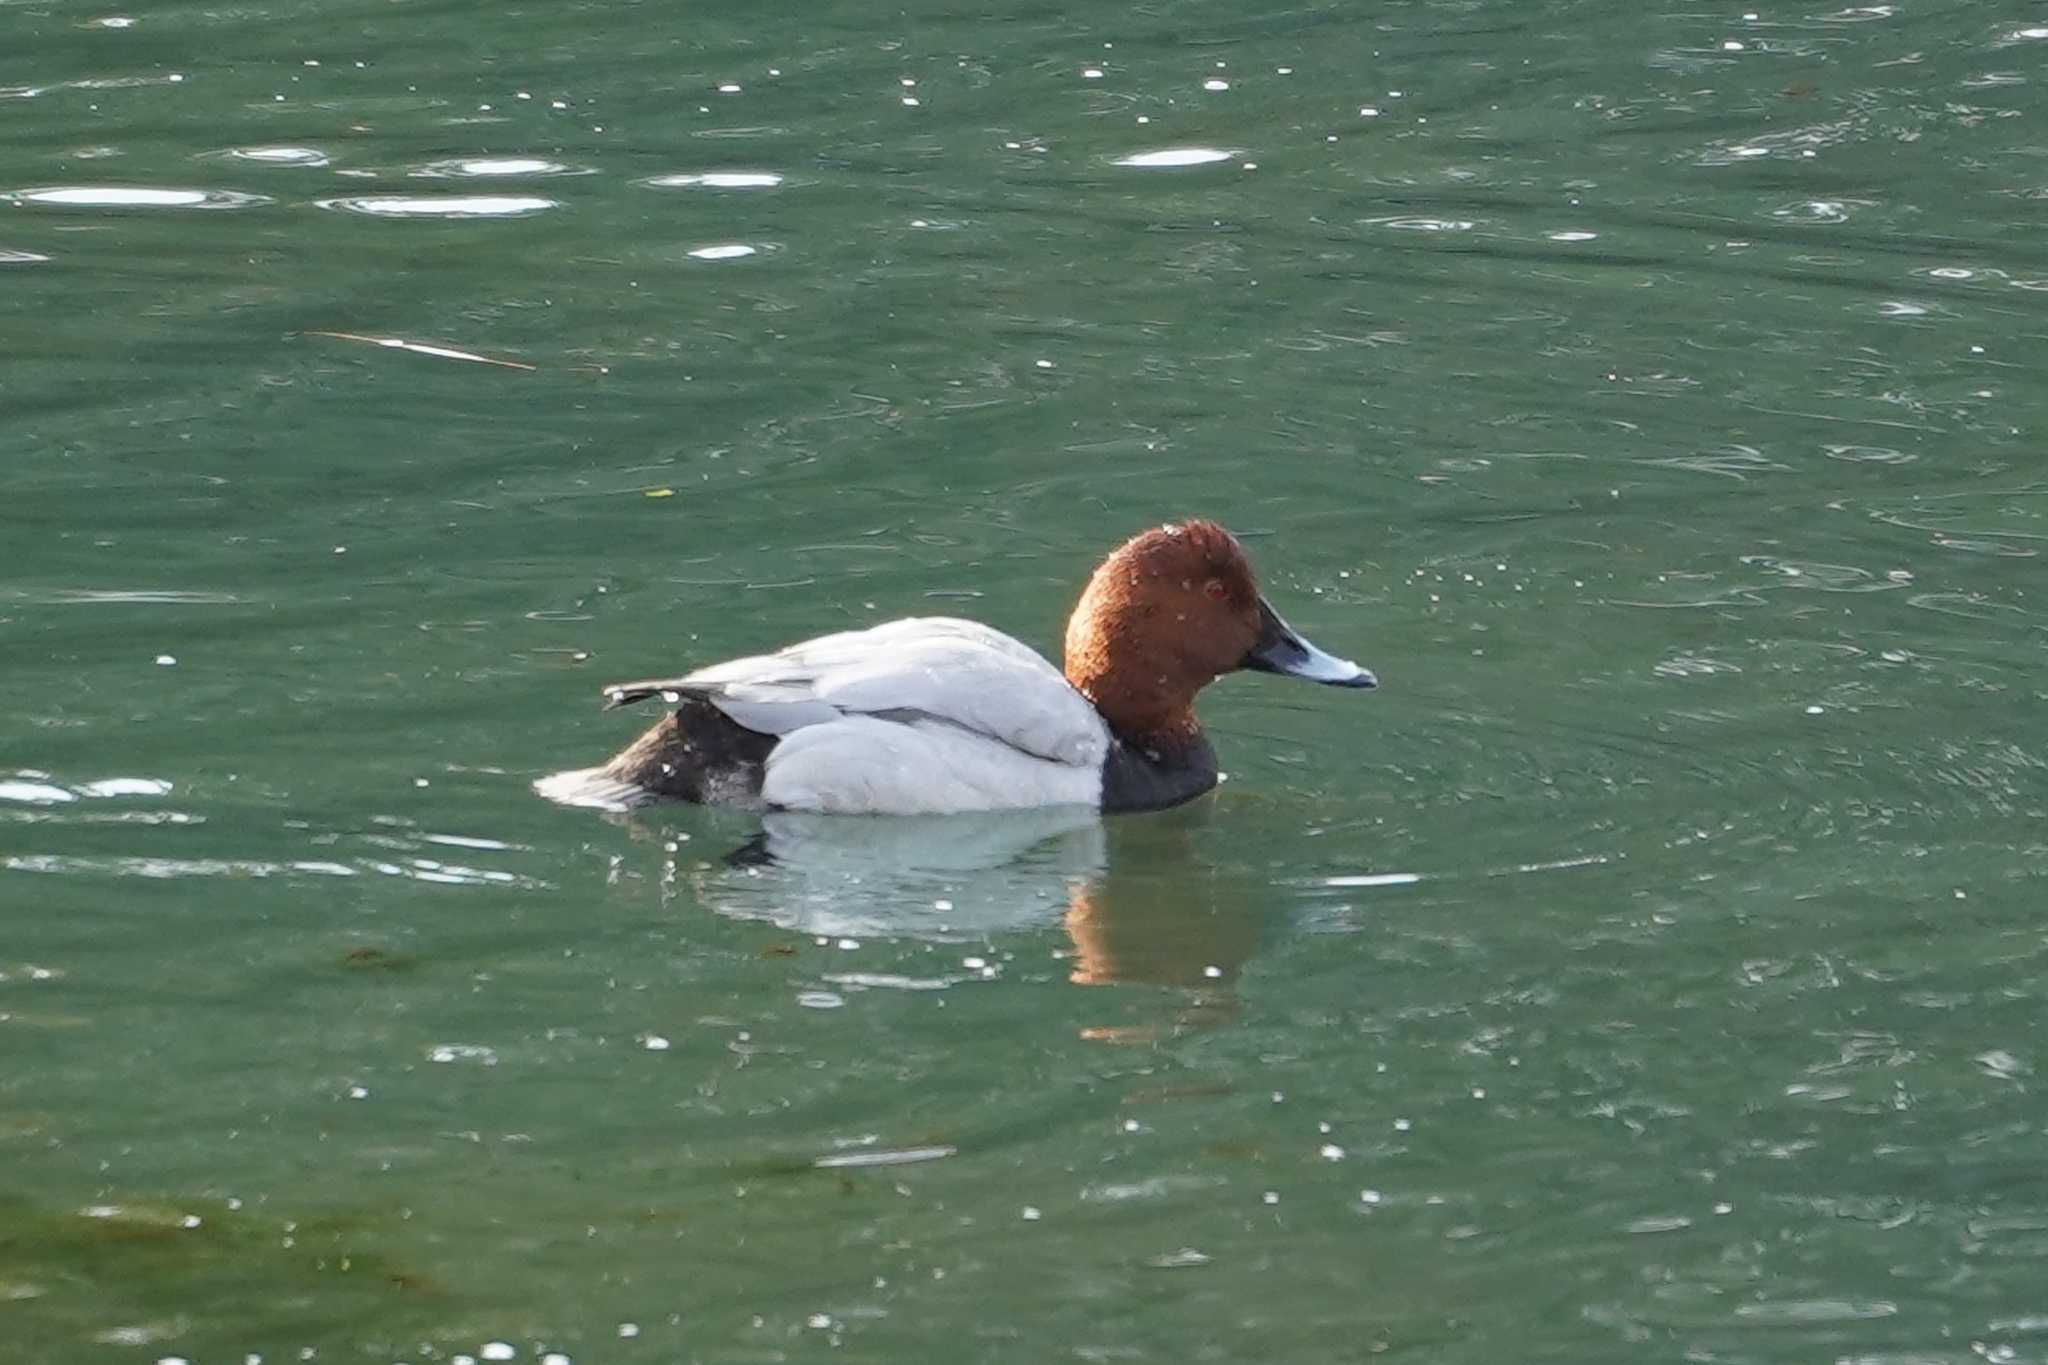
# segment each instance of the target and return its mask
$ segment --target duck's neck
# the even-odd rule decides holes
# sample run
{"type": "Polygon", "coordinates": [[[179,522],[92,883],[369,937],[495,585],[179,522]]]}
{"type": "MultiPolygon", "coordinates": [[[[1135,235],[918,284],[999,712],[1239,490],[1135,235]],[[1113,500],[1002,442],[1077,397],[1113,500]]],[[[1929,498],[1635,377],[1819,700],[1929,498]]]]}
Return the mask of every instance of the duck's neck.
{"type": "Polygon", "coordinates": [[[1179,805],[1212,789],[1220,778],[1215,752],[1205,736],[1197,727],[1191,735],[1162,744],[1139,744],[1115,735],[1103,768],[1102,808],[1107,812],[1153,811],[1179,805]]]}
{"type": "Polygon", "coordinates": [[[1064,641],[1064,674],[1071,685],[1092,703],[1117,737],[1138,750],[1162,755],[1191,749],[1203,740],[1193,709],[1196,692],[1211,679],[1191,676],[1180,643],[1181,621],[1158,610],[1133,589],[1141,580],[1114,556],[1093,575],[1069,619],[1064,641]]]}
{"type": "Polygon", "coordinates": [[[1185,703],[1165,708],[1149,705],[1133,706],[1128,698],[1110,697],[1108,705],[1094,692],[1077,684],[1077,688],[1093,702],[1116,740],[1153,761],[1160,761],[1207,745],[1207,739],[1190,705],[1185,703]]]}
{"type": "Polygon", "coordinates": [[[1184,685],[1167,676],[1145,676],[1142,671],[1112,665],[1110,651],[1088,640],[1077,641],[1070,635],[1064,673],[1071,685],[1092,703],[1117,738],[1136,749],[1160,754],[1187,749],[1205,741],[1193,709],[1194,694],[1184,685]]]}

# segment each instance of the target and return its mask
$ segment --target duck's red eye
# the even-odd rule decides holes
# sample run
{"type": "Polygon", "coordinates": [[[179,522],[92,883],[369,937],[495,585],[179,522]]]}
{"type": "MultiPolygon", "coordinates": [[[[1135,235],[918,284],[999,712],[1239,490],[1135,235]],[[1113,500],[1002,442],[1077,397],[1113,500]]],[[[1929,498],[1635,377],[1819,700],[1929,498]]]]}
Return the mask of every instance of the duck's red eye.
{"type": "Polygon", "coordinates": [[[1228,598],[1229,592],[1227,585],[1218,579],[1210,579],[1205,582],[1203,589],[1206,596],[1215,601],[1222,601],[1228,598]]]}

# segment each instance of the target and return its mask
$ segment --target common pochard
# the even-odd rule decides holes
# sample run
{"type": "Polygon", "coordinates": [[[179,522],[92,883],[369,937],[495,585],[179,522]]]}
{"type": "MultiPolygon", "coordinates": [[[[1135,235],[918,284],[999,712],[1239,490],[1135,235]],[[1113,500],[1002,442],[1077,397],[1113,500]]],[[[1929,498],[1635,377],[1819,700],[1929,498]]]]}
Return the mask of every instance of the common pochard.
{"type": "Polygon", "coordinates": [[[540,794],[570,804],[625,807],[660,798],[822,813],[923,814],[1068,805],[1122,812],[1175,806],[1208,791],[1218,780],[1217,758],[1192,709],[1197,692],[1223,674],[1249,668],[1352,689],[1376,686],[1372,672],[1316,648],[1288,625],[1258,591],[1247,557],[1236,539],[1215,523],[1196,520],[1146,531],[1117,548],[1096,569],[1067,623],[1064,674],[1019,641],[977,622],[945,617],[909,618],[818,638],[671,678],[613,685],[604,690],[612,708],[659,697],[672,710],[603,767],[558,773],[534,783],[540,794]]]}

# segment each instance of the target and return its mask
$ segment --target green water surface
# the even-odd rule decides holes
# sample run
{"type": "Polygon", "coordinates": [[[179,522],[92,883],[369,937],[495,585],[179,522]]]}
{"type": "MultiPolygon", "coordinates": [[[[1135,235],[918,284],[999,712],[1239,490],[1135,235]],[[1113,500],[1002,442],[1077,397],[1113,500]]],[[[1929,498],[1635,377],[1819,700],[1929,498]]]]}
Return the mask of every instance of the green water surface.
{"type": "Polygon", "coordinates": [[[1552,0],[1264,5],[483,4],[0,0],[0,1342],[6,1362],[525,1361],[1963,1362],[2048,1360],[2048,1113],[2043,1110],[2048,651],[2044,12],[2008,2],[1712,6],[1552,0]],[[1203,699],[1229,781],[1213,797],[1156,817],[781,824],[778,864],[728,865],[760,818],[675,806],[615,819],[541,803],[530,779],[610,753],[639,721],[597,709],[597,687],[910,613],[971,614],[1048,649],[1094,559],[1133,530],[1188,513],[1226,520],[1297,627],[1382,675],[1376,695],[1237,676],[1203,699]]]}

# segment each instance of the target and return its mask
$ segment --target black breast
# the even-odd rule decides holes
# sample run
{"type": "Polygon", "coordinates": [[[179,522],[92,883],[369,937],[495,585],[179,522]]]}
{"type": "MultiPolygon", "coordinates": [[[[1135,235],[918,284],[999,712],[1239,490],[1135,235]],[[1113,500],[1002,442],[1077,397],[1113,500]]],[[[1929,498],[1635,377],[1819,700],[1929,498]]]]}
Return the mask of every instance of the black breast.
{"type": "Polygon", "coordinates": [[[1197,732],[1192,740],[1172,745],[1133,743],[1113,734],[1111,748],[1104,765],[1102,807],[1105,812],[1132,812],[1158,810],[1182,804],[1212,789],[1219,779],[1216,756],[1205,735],[1197,732]]]}

